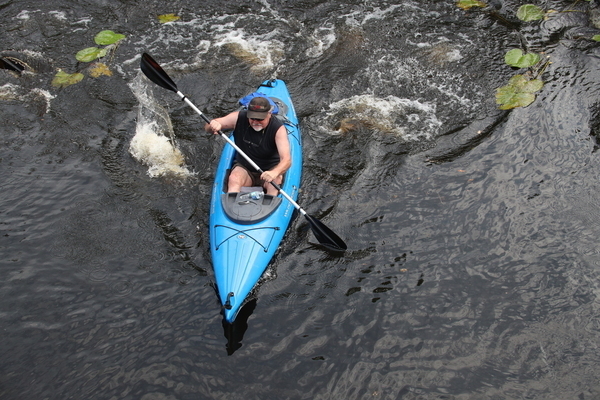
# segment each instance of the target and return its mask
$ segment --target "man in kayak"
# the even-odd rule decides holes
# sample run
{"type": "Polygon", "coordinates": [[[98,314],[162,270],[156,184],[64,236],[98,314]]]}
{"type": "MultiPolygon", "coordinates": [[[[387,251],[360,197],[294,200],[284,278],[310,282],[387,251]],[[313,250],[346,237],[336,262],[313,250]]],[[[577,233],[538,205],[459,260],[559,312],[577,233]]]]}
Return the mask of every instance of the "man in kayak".
{"type": "Polygon", "coordinates": [[[279,193],[270,182],[274,182],[281,186],[284,174],[291,165],[291,153],[286,129],[280,121],[272,116],[272,107],[268,99],[264,97],[254,97],[248,105],[247,110],[231,113],[223,117],[214,119],[205,125],[205,131],[217,134],[222,130],[234,130],[235,144],[258,165],[265,172],[261,174],[254,169],[243,156],[236,154],[233,166],[228,180],[228,192],[240,192],[241,187],[261,186],[265,189],[267,194],[275,196],[279,193]]]}

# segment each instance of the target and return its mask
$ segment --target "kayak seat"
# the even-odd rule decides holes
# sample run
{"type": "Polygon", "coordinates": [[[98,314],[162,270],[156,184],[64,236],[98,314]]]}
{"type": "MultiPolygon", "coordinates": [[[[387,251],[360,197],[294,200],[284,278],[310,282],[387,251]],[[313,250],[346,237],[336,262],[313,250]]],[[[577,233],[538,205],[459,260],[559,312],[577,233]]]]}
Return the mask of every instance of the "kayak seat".
{"type": "Polygon", "coordinates": [[[221,195],[221,201],[223,209],[229,218],[238,223],[243,224],[250,224],[258,222],[266,218],[274,212],[283,200],[277,196],[265,195],[260,199],[256,200],[250,199],[239,199],[246,192],[229,192],[221,195]]]}

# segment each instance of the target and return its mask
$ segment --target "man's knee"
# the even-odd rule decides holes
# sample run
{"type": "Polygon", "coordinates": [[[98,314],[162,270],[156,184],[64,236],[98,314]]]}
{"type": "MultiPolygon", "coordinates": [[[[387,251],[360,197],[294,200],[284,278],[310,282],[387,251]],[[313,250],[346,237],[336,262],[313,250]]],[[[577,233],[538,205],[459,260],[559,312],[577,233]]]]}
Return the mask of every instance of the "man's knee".
{"type": "Polygon", "coordinates": [[[243,186],[250,186],[251,178],[247,171],[243,168],[236,166],[231,172],[229,176],[229,186],[231,191],[231,187],[238,191],[243,186]]]}

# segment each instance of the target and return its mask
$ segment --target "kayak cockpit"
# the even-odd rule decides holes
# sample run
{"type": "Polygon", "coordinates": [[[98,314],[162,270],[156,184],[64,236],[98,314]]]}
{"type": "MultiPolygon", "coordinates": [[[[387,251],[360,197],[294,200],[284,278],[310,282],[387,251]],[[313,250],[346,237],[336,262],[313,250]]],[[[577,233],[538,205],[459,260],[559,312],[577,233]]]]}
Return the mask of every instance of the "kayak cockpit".
{"type": "Polygon", "coordinates": [[[263,220],[273,213],[281,203],[282,199],[280,197],[264,194],[256,200],[248,195],[251,193],[242,191],[238,193],[236,192],[225,193],[221,195],[221,201],[224,212],[229,218],[238,223],[243,224],[252,224],[263,220]]]}

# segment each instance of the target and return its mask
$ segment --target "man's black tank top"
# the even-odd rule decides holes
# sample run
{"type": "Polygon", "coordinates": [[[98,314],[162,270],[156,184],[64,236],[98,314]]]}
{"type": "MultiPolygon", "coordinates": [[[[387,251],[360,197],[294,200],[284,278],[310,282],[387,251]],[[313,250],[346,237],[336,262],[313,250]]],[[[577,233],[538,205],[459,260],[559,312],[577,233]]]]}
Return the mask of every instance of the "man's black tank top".
{"type": "MultiPolygon", "coordinates": [[[[267,171],[275,167],[280,161],[279,155],[275,141],[275,137],[277,130],[283,125],[273,114],[266,128],[258,132],[250,126],[246,111],[240,111],[238,117],[234,131],[234,138],[236,145],[258,165],[263,171],[267,171]]],[[[236,154],[235,161],[241,164],[251,171],[256,171],[246,160],[243,156],[236,154]]]]}

